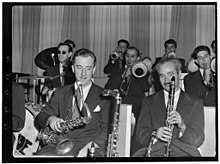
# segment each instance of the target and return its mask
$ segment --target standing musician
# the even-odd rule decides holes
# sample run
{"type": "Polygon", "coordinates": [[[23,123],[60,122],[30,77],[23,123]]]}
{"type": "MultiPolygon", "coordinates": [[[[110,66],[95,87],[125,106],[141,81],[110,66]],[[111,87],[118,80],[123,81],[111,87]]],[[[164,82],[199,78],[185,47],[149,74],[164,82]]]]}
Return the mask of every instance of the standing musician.
{"type": "Polygon", "coordinates": [[[181,71],[180,68],[181,65],[179,60],[174,58],[164,58],[157,64],[156,69],[158,71],[159,77],[163,90],[162,90],[155,94],[147,97],[143,100],[142,104],[141,113],[137,125],[136,137],[139,142],[146,146],[138,151],[132,156],[137,157],[142,157],[146,156],[151,157],[161,157],[165,156],[172,157],[190,157],[201,156],[197,148],[203,143],[204,139],[204,116],[203,105],[202,100],[195,97],[182,91],[179,86],[179,80],[181,71]],[[174,86],[174,91],[172,95],[173,96],[169,95],[170,89],[171,79],[175,79],[174,86]],[[167,105],[169,106],[170,112],[167,112],[167,105]],[[173,102],[171,107],[169,102],[173,102]]]}
{"type": "Polygon", "coordinates": [[[128,41],[124,39],[121,39],[117,42],[118,46],[117,44],[117,49],[115,50],[110,54],[109,59],[107,64],[104,68],[104,73],[109,75],[107,76],[109,76],[113,73],[118,71],[125,66],[125,61],[124,59],[125,53],[130,44],[129,43],[128,41]]]}
{"type": "Polygon", "coordinates": [[[49,67],[46,72],[46,75],[49,76],[54,77],[51,79],[47,79],[45,80],[45,84],[42,90],[42,94],[44,95],[47,94],[51,95],[53,91],[57,88],[67,85],[72,84],[74,81],[75,83],[75,76],[73,72],[72,72],[70,59],[73,54],[73,52],[72,47],[68,44],[70,43],[60,43],[58,46],[58,58],[60,63],[49,67]]]}
{"type": "MultiPolygon", "coordinates": [[[[154,69],[158,62],[163,58],[177,58],[176,53],[177,43],[174,39],[169,39],[165,41],[164,46],[165,50],[165,54],[161,57],[156,58],[156,60],[152,67],[153,67],[153,70],[156,70],[154,69]]],[[[153,82],[155,92],[157,92],[163,89],[163,88],[160,83],[159,80],[159,76],[157,72],[158,71],[153,71],[152,74],[152,84],[153,82]]],[[[185,60],[181,58],[178,58],[180,60],[181,64],[181,72],[184,73],[186,72],[185,67],[185,60]]]]}
{"type": "MultiPolygon", "coordinates": [[[[105,86],[106,89],[118,89],[122,98],[122,104],[131,104],[132,106],[132,113],[133,113],[136,120],[138,120],[140,113],[142,99],[144,98],[146,93],[149,92],[149,87],[147,79],[148,79],[148,74],[143,77],[140,78],[135,76],[132,72],[132,67],[136,62],[140,60],[140,55],[139,51],[136,47],[130,46],[127,50],[125,56],[125,60],[126,64],[124,68],[119,69],[118,72],[116,72],[112,73],[107,82],[105,86]]],[[[132,135],[131,142],[131,153],[133,153],[141,147],[142,147],[136,140],[135,142],[135,138],[132,135]]]]}
{"type": "Polygon", "coordinates": [[[216,106],[216,101],[217,81],[216,76],[212,70],[211,67],[211,61],[210,50],[208,46],[201,45],[197,47],[196,47],[194,51],[192,56],[199,67],[199,70],[196,71],[185,76],[184,81],[184,83],[185,91],[202,99],[203,99],[204,106],[216,106]]]}
{"type": "MultiPolygon", "coordinates": [[[[70,85],[65,86],[61,88],[56,89],[49,105],[49,102],[43,110],[36,116],[36,121],[42,128],[49,127],[55,132],[62,132],[63,128],[62,125],[69,120],[75,120],[77,119],[90,120],[82,126],[77,127],[63,134],[64,137],[68,139],[72,139],[74,146],[68,154],[75,157],[87,157],[88,149],[91,149],[92,142],[95,147],[95,157],[104,157],[107,145],[107,137],[108,125],[110,102],[107,100],[105,100],[100,96],[103,91],[103,89],[92,82],[91,78],[95,71],[96,67],[96,57],[92,51],[85,49],[80,49],[75,52],[71,62],[73,63],[72,69],[76,76],[76,82],[70,85]],[[81,99],[79,99],[77,90],[80,89],[81,99]]],[[[35,155],[59,156],[60,155],[55,144],[49,144],[43,148],[35,155]]]]}
{"type": "Polygon", "coordinates": [[[145,93],[149,91],[149,87],[147,81],[147,76],[140,78],[133,76],[132,71],[132,66],[140,59],[140,55],[139,51],[136,47],[130,46],[127,50],[125,55],[125,59],[126,65],[117,72],[112,73],[107,82],[105,86],[106,89],[111,89],[111,90],[115,89],[119,89],[120,93],[121,97],[122,95],[122,103],[125,104],[132,104],[132,111],[134,114],[134,118],[138,119],[140,112],[140,108],[142,99],[145,97],[145,93]]]}

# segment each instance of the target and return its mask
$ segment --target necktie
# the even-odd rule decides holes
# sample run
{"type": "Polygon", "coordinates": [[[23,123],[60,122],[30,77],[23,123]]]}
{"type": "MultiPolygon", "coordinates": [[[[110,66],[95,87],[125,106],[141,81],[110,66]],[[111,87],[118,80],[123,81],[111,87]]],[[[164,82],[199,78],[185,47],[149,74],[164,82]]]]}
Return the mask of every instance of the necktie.
{"type": "Polygon", "coordinates": [[[81,93],[79,87],[76,89],[75,90],[75,100],[74,104],[72,108],[72,119],[79,118],[80,116],[80,109],[82,102],[83,95],[81,93]]]}
{"type": "Polygon", "coordinates": [[[65,66],[62,66],[62,73],[60,74],[61,78],[61,86],[64,86],[65,82],[65,77],[64,79],[65,73],[65,66]]]}

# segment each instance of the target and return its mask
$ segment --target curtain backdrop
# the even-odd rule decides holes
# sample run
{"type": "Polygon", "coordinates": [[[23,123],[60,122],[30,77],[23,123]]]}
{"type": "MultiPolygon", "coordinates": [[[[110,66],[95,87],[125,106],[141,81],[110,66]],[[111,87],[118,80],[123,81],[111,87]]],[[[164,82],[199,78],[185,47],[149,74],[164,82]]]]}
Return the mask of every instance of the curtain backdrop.
{"type": "Polygon", "coordinates": [[[143,56],[149,56],[154,63],[156,57],[163,56],[164,52],[164,41],[170,38],[176,39],[178,44],[177,51],[177,55],[188,61],[193,50],[197,45],[204,44],[210,46],[211,42],[215,39],[216,25],[216,5],[82,5],[72,5],[46,5],[42,6],[38,5],[32,6],[14,6],[12,12],[12,49],[12,71],[17,72],[41,75],[43,71],[35,65],[34,60],[37,54],[44,49],[55,46],[67,39],[73,40],[76,44],[76,49],[84,47],[93,51],[97,57],[97,68],[95,77],[107,77],[103,72],[104,67],[107,63],[110,53],[116,48],[118,40],[123,38],[129,40],[131,44],[139,49],[143,56]]]}
{"type": "Polygon", "coordinates": [[[106,77],[103,72],[104,66],[107,64],[109,55],[112,51],[116,49],[117,45],[117,41],[122,38],[125,39],[129,40],[129,6],[112,6],[109,5],[105,6],[91,6],[90,9],[90,35],[89,33],[90,38],[89,47],[96,55],[97,59],[96,72],[94,76],[97,77],[106,77]]]}

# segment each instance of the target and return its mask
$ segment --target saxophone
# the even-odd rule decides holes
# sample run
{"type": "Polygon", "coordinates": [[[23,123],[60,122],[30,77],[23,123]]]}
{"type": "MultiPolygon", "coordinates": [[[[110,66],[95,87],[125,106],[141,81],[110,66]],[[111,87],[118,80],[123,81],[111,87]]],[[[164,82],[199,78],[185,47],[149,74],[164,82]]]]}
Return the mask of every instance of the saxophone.
{"type": "MultiPolygon", "coordinates": [[[[45,144],[57,144],[56,149],[58,154],[66,154],[70,152],[74,146],[74,141],[71,139],[65,138],[63,135],[77,128],[84,126],[84,125],[89,123],[92,117],[88,105],[84,102],[84,98],[82,101],[82,103],[86,110],[87,114],[87,116],[85,117],[81,117],[73,119],[68,120],[64,120],[66,121],[60,123],[62,133],[60,133],[56,131],[52,130],[48,125],[46,128],[40,130],[39,134],[37,138],[43,142],[45,144]]],[[[78,85],[82,85],[78,82],[77,83],[78,85]]],[[[82,89],[80,92],[82,93],[82,89]]]]}
{"type": "MultiPolygon", "coordinates": [[[[167,108],[167,118],[165,124],[171,131],[172,134],[173,132],[174,126],[173,124],[169,124],[168,122],[168,118],[170,115],[170,111],[171,113],[174,109],[174,102],[175,86],[175,79],[174,75],[171,79],[169,94],[169,98],[167,108]]],[[[171,139],[169,139],[165,146],[165,152],[164,157],[169,157],[170,149],[170,147],[172,136],[171,139]]]]}
{"type": "MultiPolygon", "coordinates": [[[[175,85],[175,79],[174,75],[171,79],[170,87],[169,92],[169,98],[167,108],[167,119],[165,125],[170,128],[172,133],[173,133],[173,130],[174,126],[172,123],[172,125],[167,122],[169,121],[167,121],[170,114],[170,112],[174,110],[174,101],[175,85]]],[[[152,146],[157,142],[157,136],[156,138],[157,132],[155,131],[153,131],[149,145],[147,148],[147,151],[146,155],[147,157],[151,157],[152,146]]],[[[171,139],[166,143],[165,148],[165,152],[164,157],[169,157],[170,148],[171,140],[171,139]]]]}
{"type": "Polygon", "coordinates": [[[117,143],[119,139],[119,114],[121,113],[119,113],[121,101],[121,96],[120,98],[119,90],[116,89],[112,91],[110,90],[104,90],[103,92],[103,96],[113,96],[116,100],[116,107],[114,115],[113,126],[112,132],[113,133],[109,134],[107,150],[107,157],[119,157],[119,154],[117,150],[117,143]]]}

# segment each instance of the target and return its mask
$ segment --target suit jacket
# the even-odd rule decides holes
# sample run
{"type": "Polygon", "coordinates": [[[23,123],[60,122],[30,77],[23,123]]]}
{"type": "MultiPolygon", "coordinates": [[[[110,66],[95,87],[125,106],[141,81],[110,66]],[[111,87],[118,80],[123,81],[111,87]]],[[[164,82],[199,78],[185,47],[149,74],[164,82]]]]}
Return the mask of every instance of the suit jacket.
{"type": "MultiPolygon", "coordinates": [[[[159,76],[156,70],[152,73],[153,80],[154,78],[153,83],[155,91],[156,92],[157,92],[163,89],[163,88],[159,80],[159,76]]],[[[185,73],[186,72],[185,65],[185,60],[181,58],[177,58],[180,60],[181,64],[181,69],[182,73],[185,73]]],[[[156,58],[156,60],[152,67],[154,70],[154,68],[161,59],[161,57],[157,57],[159,58],[156,58]]]]}
{"type": "Polygon", "coordinates": [[[202,76],[199,70],[198,71],[191,73],[185,76],[184,80],[184,84],[185,90],[186,92],[196,96],[202,99],[205,106],[216,106],[216,100],[217,102],[216,95],[217,88],[216,83],[216,78],[214,75],[214,87],[207,87],[204,83],[202,76]]]}
{"type": "MultiPolygon", "coordinates": [[[[64,86],[67,85],[74,83],[76,79],[75,80],[75,75],[72,71],[72,67],[71,69],[72,64],[69,62],[66,67],[64,78],[65,80],[64,86]]],[[[61,82],[60,77],[58,77],[52,80],[48,79],[45,80],[45,85],[50,89],[57,88],[61,87],[61,82]]],[[[48,68],[46,72],[46,76],[50,76],[54,77],[55,76],[60,75],[59,64],[55,64],[57,65],[54,65],[48,68]]]]}
{"type": "MultiPolygon", "coordinates": [[[[180,130],[175,125],[174,129],[171,144],[171,150],[172,148],[172,144],[179,148],[181,150],[187,153],[192,156],[200,156],[200,155],[197,149],[204,141],[204,116],[203,105],[202,100],[188,94],[182,91],[181,92],[177,106],[177,110],[180,114],[183,120],[186,125],[186,129],[183,135],[179,137],[180,130]]],[[[138,142],[139,140],[142,145],[146,145],[148,147],[151,137],[152,132],[159,128],[164,126],[166,119],[166,107],[164,99],[164,95],[163,91],[161,91],[144,99],[142,104],[141,113],[139,119],[137,123],[137,130],[136,137],[138,142]]],[[[154,146],[152,152],[160,149],[165,147],[165,142],[158,140],[154,146]]]]}
{"type": "MultiPolygon", "coordinates": [[[[107,64],[104,68],[104,73],[110,75],[115,72],[119,71],[121,69],[120,66],[120,65],[119,61],[120,59],[114,61],[114,65],[112,62],[112,60],[110,57],[107,64]]],[[[122,62],[121,68],[122,67],[126,66],[125,65],[125,61],[124,60],[120,62],[122,62]]]]}
{"type": "MultiPolygon", "coordinates": [[[[85,146],[88,142],[93,141],[105,150],[107,141],[108,121],[109,117],[108,116],[110,104],[108,100],[105,100],[100,96],[103,90],[102,88],[94,84],[92,84],[87,97],[85,101],[87,104],[90,110],[92,118],[89,124],[69,132],[65,136],[65,137],[74,139],[76,144],[75,148],[79,150],[85,146]],[[100,110],[97,109],[100,107],[100,110]]],[[[38,114],[35,120],[42,128],[46,127],[47,120],[51,116],[56,116],[65,119],[67,115],[71,118],[72,112],[68,114],[68,110],[72,108],[72,102],[74,94],[74,84],[68,85],[63,87],[56,90],[54,95],[51,100],[50,104],[47,104],[45,108],[38,114]]]]}
{"type": "MultiPolygon", "coordinates": [[[[123,96],[123,94],[121,94],[122,98],[122,103],[125,104],[132,104],[132,110],[136,119],[137,119],[140,113],[140,109],[142,100],[145,96],[145,92],[149,91],[149,86],[147,80],[147,76],[146,76],[142,78],[137,78],[133,76],[131,76],[131,80],[130,87],[126,96],[123,96]]],[[[113,73],[109,78],[105,86],[106,89],[111,89],[111,90],[115,89],[119,89],[120,91],[120,85],[123,79],[122,80],[122,75],[125,70],[125,68],[123,68],[118,71],[118,72],[113,73]]]]}

